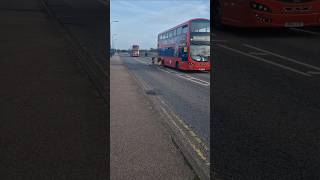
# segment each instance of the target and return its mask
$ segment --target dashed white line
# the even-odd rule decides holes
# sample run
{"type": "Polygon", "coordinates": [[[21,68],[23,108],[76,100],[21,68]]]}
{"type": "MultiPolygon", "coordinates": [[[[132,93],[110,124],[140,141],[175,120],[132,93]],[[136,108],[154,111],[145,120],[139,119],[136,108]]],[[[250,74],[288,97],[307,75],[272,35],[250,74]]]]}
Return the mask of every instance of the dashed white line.
{"type": "Polygon", "coordinates": [[[289,71],[295,72],[295,73],[306,76],[311,77],[312,75],[306,73],[295,69],[278,63],[273,62],[263,58],[256,56],[250,54],[233,48],[231,48],[227,46],[220,44],[218,46],[237,53],[242,55],[247,56],[252,58],[266,63],[269,64],[285,69],[289,71]]]}

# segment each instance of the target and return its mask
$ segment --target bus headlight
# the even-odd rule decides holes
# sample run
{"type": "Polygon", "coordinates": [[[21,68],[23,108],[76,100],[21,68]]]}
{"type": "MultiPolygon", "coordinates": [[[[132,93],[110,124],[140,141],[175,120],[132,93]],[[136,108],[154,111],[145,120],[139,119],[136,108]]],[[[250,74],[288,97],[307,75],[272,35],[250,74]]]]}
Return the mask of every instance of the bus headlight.
{"type": "Polygon", "coordinates": [[[267,6],[263,4],[254,2],[250,2],[250,4],[251,8],[259,11],[270,12],[272,12],[272,10],[267,6]]]}

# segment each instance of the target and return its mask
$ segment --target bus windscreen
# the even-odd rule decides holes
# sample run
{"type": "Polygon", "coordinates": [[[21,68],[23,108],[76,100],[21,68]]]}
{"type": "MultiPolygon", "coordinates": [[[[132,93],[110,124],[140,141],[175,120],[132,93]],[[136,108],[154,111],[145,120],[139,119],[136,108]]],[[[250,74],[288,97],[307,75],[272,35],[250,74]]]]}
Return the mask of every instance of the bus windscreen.
{"type": "Polygon", "coordinates": [[[191,22],[191,32],[210,32],[210,21],[204,20],[195,20],[191,22]]]}

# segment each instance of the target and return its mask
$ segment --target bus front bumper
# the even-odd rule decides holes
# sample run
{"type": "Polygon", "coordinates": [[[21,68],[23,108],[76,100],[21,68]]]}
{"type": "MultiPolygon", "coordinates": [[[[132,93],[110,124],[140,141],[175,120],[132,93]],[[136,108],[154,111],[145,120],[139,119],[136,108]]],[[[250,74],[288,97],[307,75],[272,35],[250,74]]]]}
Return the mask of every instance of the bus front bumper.
{"type": "Polygon", "coordinates": [[[206,63],[192,64],[186,63],[183,68],[182,66],[181,69],[188,70],[203,71],[209,71],[210,69],[210,64],[205,62],[206,63]]]}
{"type": "Polygon", "coordinates": [[[248,22],[248,26],[261,27],[296,27],[315,26],[320,26],[320,13],[315,13],[295,14],[275,14],[259,12],[253,11],[255,12],[250,13],[250,17],[251,21],[248,22]]]}

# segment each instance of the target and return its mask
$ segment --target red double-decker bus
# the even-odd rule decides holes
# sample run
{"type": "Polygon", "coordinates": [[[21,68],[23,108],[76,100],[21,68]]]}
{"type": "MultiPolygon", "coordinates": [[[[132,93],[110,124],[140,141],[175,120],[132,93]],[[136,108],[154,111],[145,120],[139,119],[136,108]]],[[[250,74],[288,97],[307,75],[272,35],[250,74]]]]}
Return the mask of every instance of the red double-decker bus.
{"type": "Polygon", "coordinates": [[[131,54],[132,57],[139,57],[140,56],[139,49],[139,45],[132,45],[131,54]]]}
{"type": "Polygon", "coordinates": [[[214,0],[213,5],[213,22],[215,27],[219,29],[223,27],[223,25],[229,25],[239,27],[293,27],[316,26],[320,26],[320,0],[214,0]]]}
{"type": "Polygon", "coordinates": [[[192,19],[177,26],[161,33],[158,36],[158,60],[165,66],[173,67],[180,70],[210,70],[210,22],[208,19],[200,18],[192,19]]]}

